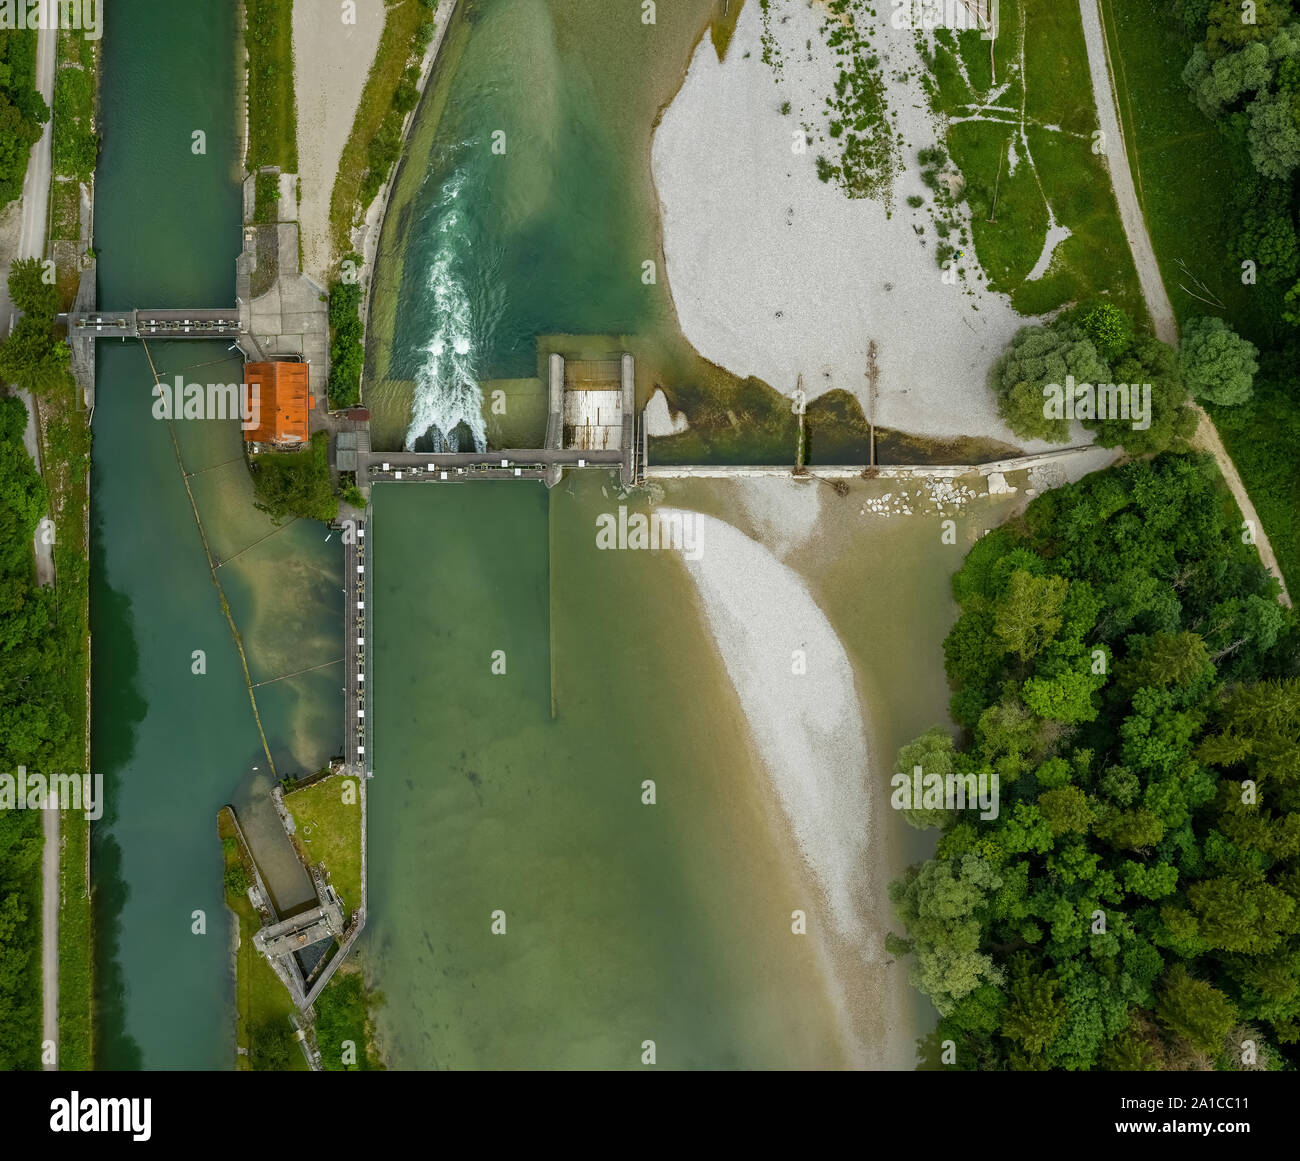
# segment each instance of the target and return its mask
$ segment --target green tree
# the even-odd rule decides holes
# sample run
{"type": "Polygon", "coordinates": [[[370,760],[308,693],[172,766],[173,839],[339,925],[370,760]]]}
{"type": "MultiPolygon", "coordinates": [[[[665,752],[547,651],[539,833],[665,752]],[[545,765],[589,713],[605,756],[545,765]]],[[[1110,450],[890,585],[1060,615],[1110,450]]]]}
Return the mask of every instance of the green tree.
{"type": "MultiPolygon", "coordinates": [[[[952,736],[944,728],[936,726],[929,729],[912,742],[903,746],[898,753],[895,765],[896,772],[906,775],[910,778],[915,767],[920,767],[924,774],[946,776],[956,770],[956,754],[952,736]]],[[[927,809],[915,805],[902,811],[905,821],[919,829],[942,826],[951,820],[953,812],[943,809],[927,809]]]]}
{"type": "Polygon", "coordinates": [[[1058,981],[1048,974],[1034,971],[1028,956],[1021,956],[1013,972],[1008,990],[1008,1002],[1003,1015],[1001,1031],[1004,1036],[1017,1043],[1029,1054],[1040,1054],[1059,1036],[1067,1020],[1067,1006],[1058,993],[1058,981]]]}
{"type": "Polygon", "coordinates": [[[15,307],[26,314],[51,323],[60,308],[57,288],[52,281],[47,281],[44,264],[36,258],[15,259],[8,277],[8,286],[11,300],[15,307]]]}
{"type": "Polygon", "coordinates": [[[1149,412],[1140,418],[1137,413],[1141,404],[1132,398],[1129,417],[1082,420],[1084,426],[1096,432],[1096,443],[1103,447],[1121,446],[1132,455],[1157,454],[1166,450],[1186,448],[1199,422],[1198,414],[1188,404],[1188,391],[1178,370],[1177,353],[1168,345],[1150,336],[1143,336],[1133,340],[1122,354],[1114,360],[1111,372],[1113,381],[1130,385],[1133,391],[1141,390],[1144,403],[1147,384],[1151,388],[1149,412]]]}
{"type": "Polygon", "coordinates": [[[1290,184],[1278,181],[1263,181],[1251,184],[1241,211],[1241,223],[1234,241],[1235,256],[1241,261],[1253,261],[1257,267],[1261,284],[1274,287],[1289,286],[1300,276],[1300,240],[1297,236],[1290,184]]]}
{"type": "Polygon", "coordinates": [[[1203,317],[1191,320],[1185,328],[1179,354],[1179,367],[1184,381],[1194,396],[1219,405],[1237,405],[1249,399],[1252,392],[1254,375],[1258,369],[1257,350],[1253,344],[1237,335],[1227,323],[1217,318],[1203,317]]]}
{"type": "Polygon", "coordinates": [[[1082,789],[1074,786],[1063,786],[1047,790],[1039,795],[1037,803],[1040,812],[1056,837],[1066,834],[1086,834],[1091,826],[1094,812],[1087,795],[1082,789]]]}
{"type": "Polygon", "coordinates": [[[1173,966],[1166,975],[1159,991],[1156,1014],[1161,1024],[1171,1032],[1183,1038],[1199,1051],[1209,1053],[1218,1051],[1239,1016],[1227,996],[1207,982],[1192,977],[1185,966],[1180,963],[1173,966]]]}
{"type": "Polygon", "coordinates": [[[898,916],[906,927],[915,958],[909,975],[914,985],[927,994],[942,1015],[952,1011],[957,1002],[985,982],[1001,985],[1002,976],[990,957],[979,950],[980,924],[974,913],[984,904],[988,893],[1001,885],[1001,881],[986,860],[968,854],[959,861],[931,860],[919,868],[912,868],[902,882],[891,884],[890,893],[898,916]]]}
{"type": "Polygon", "coordinates": [[[1120,356],[1129,346],[1133,339],[1133,322],[1123,310],[1112,303],[1101,301],[1082,314],[1079,325],[1100,356],[1107,361],[1112,361],[1120,356]]]}
{"type": "Polygon", "coordinates": [[[1178,633],[1160,632],[1137,639],[1131,652],[1121,668],[1124,685],[1131,689],[1143,686],[1185,685],[1213,677],[1214,667],[1204,640],[1195,632],[1183,631],[1178,633]]]}
{"type": "Polygon", "coordinates": [[[1011,575],[1005,592],[993,603],[993,631],[1005,650],[1027,661],[1053,639],[1063,624],[1061,611],[1065,602],[1069,581],[1059,576],[1034,576],[1024,570],[1018,570],[1011,575]]]}
{"type": "Polygon", "coordinates": [[[1070,376],[1079,384],[1109,381],[1109,367],[1082,329],[1070,323],[1059,320],[1050,327],[1032,326],[1022,329],[992,370],[992,382],[998,396],[1000,413],[1012,431],[1025,438],[1042,439],[1054,442],[1067,442],[1069,438],[1069,420],[1051,416],[1047,392],[1052,386],[1063,390],[1070,376]]]}

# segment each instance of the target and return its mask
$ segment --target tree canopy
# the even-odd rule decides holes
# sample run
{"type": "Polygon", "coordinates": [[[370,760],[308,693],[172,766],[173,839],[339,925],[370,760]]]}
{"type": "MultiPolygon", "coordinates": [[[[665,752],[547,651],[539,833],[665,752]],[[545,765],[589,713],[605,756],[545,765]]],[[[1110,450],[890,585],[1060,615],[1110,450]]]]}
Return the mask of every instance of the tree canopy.
{"type": "Polygon", "coordinates": [[[952,583],[962,613],[944,645],[954,717],[966,732],[959,747],[932,730],[901,752],[897,768],[996,774],[1000,801],[996,819],[972,810],[913,812],[909,822],[942,827],[936,854],[894,883],[891,893],[904,935],[890,937],[891,951],[911,954],[911,978],[933,1001],[942,1016],[934,1040],[957,1044],[956,1067],[970,1069],[1276,1067],[1300,1040],[1300,691],[1300,628],[1295,614],[1277,603],[1277,584],[1240,536],[1235,512],[1211,459],[1168,454],[1099,473],[1035,499],[1021,519],[978,540],[952,583]]]}

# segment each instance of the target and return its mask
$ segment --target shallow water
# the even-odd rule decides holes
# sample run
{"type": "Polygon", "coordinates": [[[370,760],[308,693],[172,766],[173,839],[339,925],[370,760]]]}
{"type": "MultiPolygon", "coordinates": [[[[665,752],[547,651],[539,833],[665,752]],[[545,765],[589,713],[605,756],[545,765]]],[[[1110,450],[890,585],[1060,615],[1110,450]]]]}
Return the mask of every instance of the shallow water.
{"type": "Polygon", "coordinates": [[[598,551],[594,516],[611,508],[600,477],[588,474],[553,491],[486,484],[447,489],[381,485],[374,500],[376,771],[369,795],[371,921],[365,950],[369,973],[386,998],[378,1029],[391,1066],[638,1068],[644,1040],[654,1040],[660,1067],[839,1067],[849,1062],[818,940],[791,934],[791,911],[807,907],[814,932],[827,921],[796,860],[680,561],[666,553],[598,551]],[[496,910],[505,912],[506,934],[491,934],[496,910]],[[506,674],[492,674],[495,650],[505,654],[506,674]],[[647,780],[655,783],[655,805],[641,802],[647,780]]]}

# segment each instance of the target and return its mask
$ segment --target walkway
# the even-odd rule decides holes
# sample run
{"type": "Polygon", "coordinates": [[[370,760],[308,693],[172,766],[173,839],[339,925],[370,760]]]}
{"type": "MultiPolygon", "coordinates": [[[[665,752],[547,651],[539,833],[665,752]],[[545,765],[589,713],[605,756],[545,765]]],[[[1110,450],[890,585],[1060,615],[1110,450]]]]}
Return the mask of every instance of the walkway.
{"type": "MultiPolygon", "coordinates": [[[[1178,344],[1177,324],[1172,305],[1165,288],[1135,185],[1119,116],[1111,63],[1100,10],[1100,0],[1080,0],[1081,15],[1100,126],[1108,145],[1104,153],[1110,172],[1119,211],[1157,338],[1173,346],[1178,344]]],[[[1273,549],[1247,491],[1208,414],[1198,407],[1200,421],[1192,446],[1213,455],[1245,521],[1251,525],[1261,560],[1283,587],[1279,599],[1288,608],[1292,603],[1273,549]]]]}

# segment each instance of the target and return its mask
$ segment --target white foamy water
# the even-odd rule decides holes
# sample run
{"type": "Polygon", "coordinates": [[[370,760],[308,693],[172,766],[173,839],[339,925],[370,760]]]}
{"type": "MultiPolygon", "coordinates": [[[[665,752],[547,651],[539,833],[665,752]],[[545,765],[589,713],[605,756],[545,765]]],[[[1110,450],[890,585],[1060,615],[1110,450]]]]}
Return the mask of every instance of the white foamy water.
{"type": "Polygon", "coordinates": [[[470,431],[476,452],[486,452],[486,434],[482,411],[482,396],[477,377],[473,308],[462,279],[463,250],[469,243],[462,230],[462,211],[458,200],[466,180],[462,169],[448,181],[436,208],[438,242],[427,280],[431,303],[432,332],[425,345],[425,358],[416,375],[411,419],[405,439],[406,451],[414,450],[417,439],[430,434],[434,451],[460,451],[456,429],[462,422],[470,431]]]}
{"type": "MultiPolygon", "coordinates": [[[[705,514],[680,512],[698,523],[700,551],[696,560],[682,557],[705,607],[708,623],[802,856],[823,891],[839,933],[861,947],[865,938],[859,904],[868,820],[868,755],[861,707],[851,663],[830,622],[812,598],[802,578],[763,546],[723,521],[705,514]]],[[[679,510],[660,507],[660,516],[677,515],[679,510]]]]}

